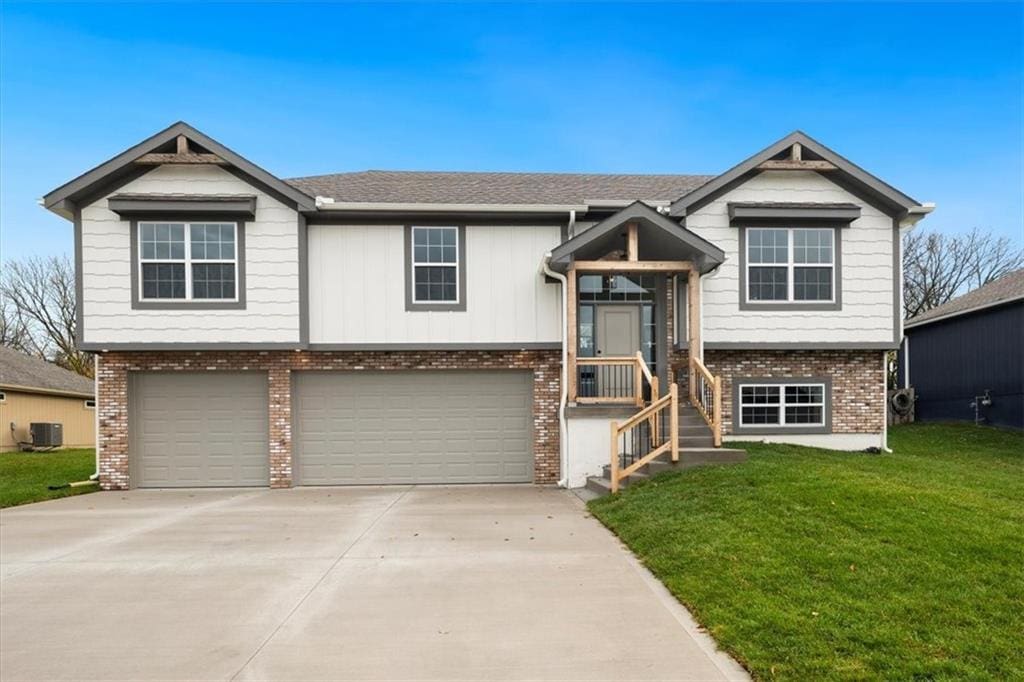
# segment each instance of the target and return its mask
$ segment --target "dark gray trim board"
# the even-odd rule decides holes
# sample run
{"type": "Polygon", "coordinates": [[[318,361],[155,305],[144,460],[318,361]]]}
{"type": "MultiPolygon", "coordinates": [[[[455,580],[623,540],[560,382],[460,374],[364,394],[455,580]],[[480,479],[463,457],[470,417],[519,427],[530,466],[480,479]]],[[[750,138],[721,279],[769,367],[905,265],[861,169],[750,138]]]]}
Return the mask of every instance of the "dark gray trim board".
{"type": "Polygon", "coordinates": [[[208,216],[213,215],[251,220],[255,218],[256,196],[164,196],[158,195],[138,196],[116,195],[108,198],[108,208],[123,218],[138,218],[161,217],[168,214],[183,216],[200,215],[208,216]]]}
{"type": "Polygon", "coordinates": [[[775,303],[763,302],[751,302],[747,300],[747,229],[766,227],[772,227],[781,228],[790,226],[777,225],[773,226],[739,226],[739,310],[767,312],[782,311],[786,312],[799,311],[838,311],[842,309],[842,228],[832,227],[834,235],[834,289],[832,302],[781,302],[775,303]]]}
{"type": "Polygon", "coordinates": [[[885,213],[895,216],[902,215],[910,208],[920,206],[918,202],[807,135],[801,131],[795,131],[706,183],[677,199],[671,206],[670,215],[674,217],[686,216],[702,207],[738,184],[761,172],[757,167],[762,163],[775,157],[790,149],[794,144],[799,143],[805,151],[832,163],[837,169],[824,172],[825,177],[847,180],[847,189],[858,196],[878,202],[887,207],[885,213]]]}
{"type": "MultiPolygon", "coordinates": [[[[275,189],[277,193],[288,199],[288,203],[303,210],[316,210],[315,199],[283,181],[184,122],[179,121],[48,193],[43,199],[45,207],[59,212],[63,201],[79,202],[83,195],[100,191],[104,184],[138,170],[135,161],[142,155],[173,142],[180,134],[220,157],[252,179],[275,189]]],[[[153,167],[146,167],[143,172],[148,172],[153,167]]]]}
{"type": "Polygon", "coordinates": [[[733,377],[732,382],[732,433],[736,435],[782,435],[805,434],[832,434],[832,381],[830,377],[733,377]],[[741,417],[740,389],[742,385],[756,384],[765,385],[804,384],[815,383],[824,384],[824,414],[825,422],[824,426],[791,426],[769,427],[760,426],[744,427],[740,425],[741,417]]]}
{"type": "Polygon", "coordinates": [[[480,351],[557,350],[561,349],[561,342],[479,342],[449,342],[447,343],[345,343],[341,344],[323,343],[313,343],[308,345],[308,350],[313,351],[450,351],[467,350],[480,351]]]}
{"type": "Polygon", "coordinates": [[[285,342],[239,342],[123,343],[100,343],[80,344],[78,349],[91,352],[114,351],[246,351],[272,350],[343,351],[348,352],[371,351],[509,351],[542,350],[561,350],[561,342],[494,342],[474,343],[470,342],[432,343],[399,343],[309,344],[285,342]]]}
{"type": "Polygon", "coordinates": [[[466,225],[428,225],[410,224],[404,226],[404,257],[405,311],[412,312],[465,311],[467,298],[466,243],[466,225]],[[458,269],[459,273],[458,286],[459,301],[455,303],[426,303],[414,302],[413,290],[414,286],[412,233],[414,227],[451,227],[457,229],[458,251],[458,269]]]}
{"type": "Polygon", "coordinates": [[[299,293],[299,335],[300,343],[307,344],[309,340],[309,295],[308,228],[305,216],[299,212],[297,220],[298,259],[299,293]]]}
{"type": "Polygon", "coordinates": [[[783,220],[837,222],[848,224],[861,216],[861,207],[855,204],[777,203],[729,202],[728,207],[729,221],[758,220],[783,220]]]}
{"type": "Polygon", "coordinates": [[[83,265],[84,261],[83,254],[83,230],[81,209],[75,206],[73,213],[74,248],[75,268],[75,297],[76,301],[75,318],[75,338],[76,346],[81,348],[84,343],[84,298],[83,265]]]}
{"type": "Polygon", "coordinates": [[[462,224],[469,226],[557,226],[563,231],[567,230],[567,216],[565,212],[540,214],[524,212],[520,213],[501,212],[459,211],[455,210],[441,214],[437,212],[383,211],[326,211],[304,212],[309,224],[342,227],[355,225],[360,226],[399,226],[407,224],[414,224],[418,226],[449,226],[462,224]]]}
{"type": "Polygon", "coordinates": [[[703,346],[705,350],[791,350],[795,351],[836,350],[893,350],[899,347],[899,343],[890,341],[882,342],[705,342],[703,346]]]}
{"type": "MultiPolygon", "coordinates": [[[[131,293],[131,308],[139,310],[234,310],[246,308],[246,281],[245,220],[226,220],[222,217],[212,216],[164,216],[160,219],[179,222],[188,222],[208,220],[214,222],[234,222],[236,226],[236,279],[237,301],[197,300],[182,300],[166,301],[160,300],[144,301],[139,298],[139,262],[138,229],[139,219],[133,219],[129,221],[131,265],[130,277],[131,293]]],[[[140,221],[147,222],[153,219],[140,221]]]]}
{"type": "Polygon", "coordinates": [[[79,346],[80,350],[90,352],[119,351],[254,351],[289,350],[304,350],[303,346],[299,343],[285,342],[212,342],[120,343],[88,342],[79,346]]]}
{"type": "Polygon", "coordinates": [[[902,342],[903,332],[902,298],[903,294],[902,285],[903,280],[902,273],[902,238],[900,232],[900,219],[893,218],[893,240],[892,244],[893,256],[892,264],[893,272],[893,341],[897,346],[902,342]]]}
{"type": "Polygon", "coordinates": [[[689,324],[688,309],[688,279],[684,276],[675,276],[675,283],[674,318],[675,322],[674,345],[675,350],[684,350],[689,348],[689,339],[688,328],[689,324]]]}
{"type": "MultiPolygon", "coordinates": [[[[653,312],[655,324],[654,336],[655,348],[655,359],[656,373],[660,386],[668,386],[668,359],[669,351],[667,317],[668,305],[667,288],[672,285],[673,278],[667,275],[661,275],[656,278],[655,303],[653,312]]],[[[643,324],[642,311],[641,312],[641,325],[643,324]]]]}

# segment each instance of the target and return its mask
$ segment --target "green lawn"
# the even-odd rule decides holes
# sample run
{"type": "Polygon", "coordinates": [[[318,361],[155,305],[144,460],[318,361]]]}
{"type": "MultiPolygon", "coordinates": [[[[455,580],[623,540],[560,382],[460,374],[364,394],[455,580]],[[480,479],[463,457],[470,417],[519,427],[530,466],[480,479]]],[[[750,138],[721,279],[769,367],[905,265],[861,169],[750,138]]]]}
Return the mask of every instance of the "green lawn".
{"type": "Polygon", "coordinates": [[[93,449],[70,449],[50,452],[18,452],[0,453],[0,508],[92,492],[100,489],[96,485],[50,491],[47,486],[85,480],[95,471],[95,455],[93,449]]]}
{"type": "Polygon", "coordinates": [[[873,455],[764,444],[746,444],[751,460],[741,464],[670,473],[589,504],[591,511],[620,537],[731,654],[760,679],[1024,679],[1024,438],[1022,434],[966,425],[914,425],[895,428],[889,436],[894,454],[873,455]]]}

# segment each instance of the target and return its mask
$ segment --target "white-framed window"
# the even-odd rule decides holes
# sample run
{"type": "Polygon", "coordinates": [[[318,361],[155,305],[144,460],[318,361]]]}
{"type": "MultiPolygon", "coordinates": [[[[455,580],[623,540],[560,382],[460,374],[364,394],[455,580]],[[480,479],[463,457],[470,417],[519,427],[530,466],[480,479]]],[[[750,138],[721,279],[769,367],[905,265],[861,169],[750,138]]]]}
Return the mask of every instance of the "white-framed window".
{"type": "Polygon", "coordinates": [[[770,303],[835,302],[835,234],[832,228],[747,228],[746,233],[746,259],[747,301],[753,303],[770,303]]]}
{"type": "Polygon", "coordinates": [[[139,301],[193,300],[238,301],[237,224],[233,222],[138,222],[139,301]]]}
{"type": "Polygon", "coordinates": [[[463,247],[459,242],[459,229],[455,227],[423,227],[413,226],[412,231],[412,274],[413,278],[412,297],[413,303],[450,304],[459,304],[461,294],[459,290],[460,273],[459,268],[459,250],[463,247]]]}
{"type": "Polygon", "coordinates": [[[745,427],[823,427],[826,422],[826,386],[822,383],[767,384],[745,383],[740,386],[739,425],[745,427]]]}
{"type": "Polygon", "coordinates": [[[1,391],[0,392],[0,403],[2,403],[6,402],[6,393],[1,391]]]}
{"type": "Polygon", "coordinates": [[[93,399],[88,399],[84,400],[84,408],[87,409],[95,409],[96,405],[96,401],[93,399]]]}

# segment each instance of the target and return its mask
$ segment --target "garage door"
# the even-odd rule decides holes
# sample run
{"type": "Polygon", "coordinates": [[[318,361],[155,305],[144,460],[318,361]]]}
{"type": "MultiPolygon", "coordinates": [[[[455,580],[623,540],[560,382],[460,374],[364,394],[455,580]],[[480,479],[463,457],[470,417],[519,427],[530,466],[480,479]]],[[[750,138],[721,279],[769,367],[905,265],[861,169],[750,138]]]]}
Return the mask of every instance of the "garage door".
{"type": "Polygon", "coordinates": [[[132,373],[130,389],[131,480],[136,487],[188,487],[265,486],[269,481],[268,413],[268,391],[266,374],[211,372],[196,373],[174,372],[170,373],[132,373]]]}
{"type": "Polygon", "coordinates": [[[307,485],[414,483],[530,482],[533,474],[532,437],[532,373],[515,371],[497,372],[455,371],[387,372],[296,372],[293,399],[293,442],[297,482],[307,485]]]}

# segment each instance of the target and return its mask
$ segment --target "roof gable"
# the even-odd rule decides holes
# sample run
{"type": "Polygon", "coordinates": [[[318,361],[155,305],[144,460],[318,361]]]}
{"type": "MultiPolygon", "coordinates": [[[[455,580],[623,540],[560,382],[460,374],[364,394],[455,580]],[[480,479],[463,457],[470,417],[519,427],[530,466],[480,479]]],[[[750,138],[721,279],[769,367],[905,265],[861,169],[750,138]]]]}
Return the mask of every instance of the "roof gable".
{"type": "Polygon", "coordinates": [[[680,260],[692,258],[703,271],[709,269],[725,261],[725,254],[721,249],[643,203],[636,201],[557,247],[551,253],[551,263],[556,266],[564,266],[581,255],[586,259],[596,259],[614,243],[619,229],[629,223],[637,223],[641,231],[640,238],[641,260],[650,260],[653,252],[663,259],[672,259],[670,252],[674,249],[680,249],[686,252],[686,257],[676,258],[680,260]]]}
{"type": "Polygon", "coordinates": [[[831,181],[875,205],[889,215],[901,216],[912,208],[922,206],[917,201],[871,174],[801,131],[795,131],[673,202],[670,215],[678,217],[685,216],[757,174],[769,170],[808,170],[821,173],[831,181]]]}
{"type": "Polygon", "coordinates": [[[219,165],[302,210],[315,210],[315,199],[261,168],[184,122],[179,121],[94,168],[53,190],[43,197],[43,206],[65,217],[71,217],[74,206],[86,203],[112,191],[158,166],[167,163],[209,163],[219,165]],[[179,138],[186,140],[183,148],[179,138]]]}

